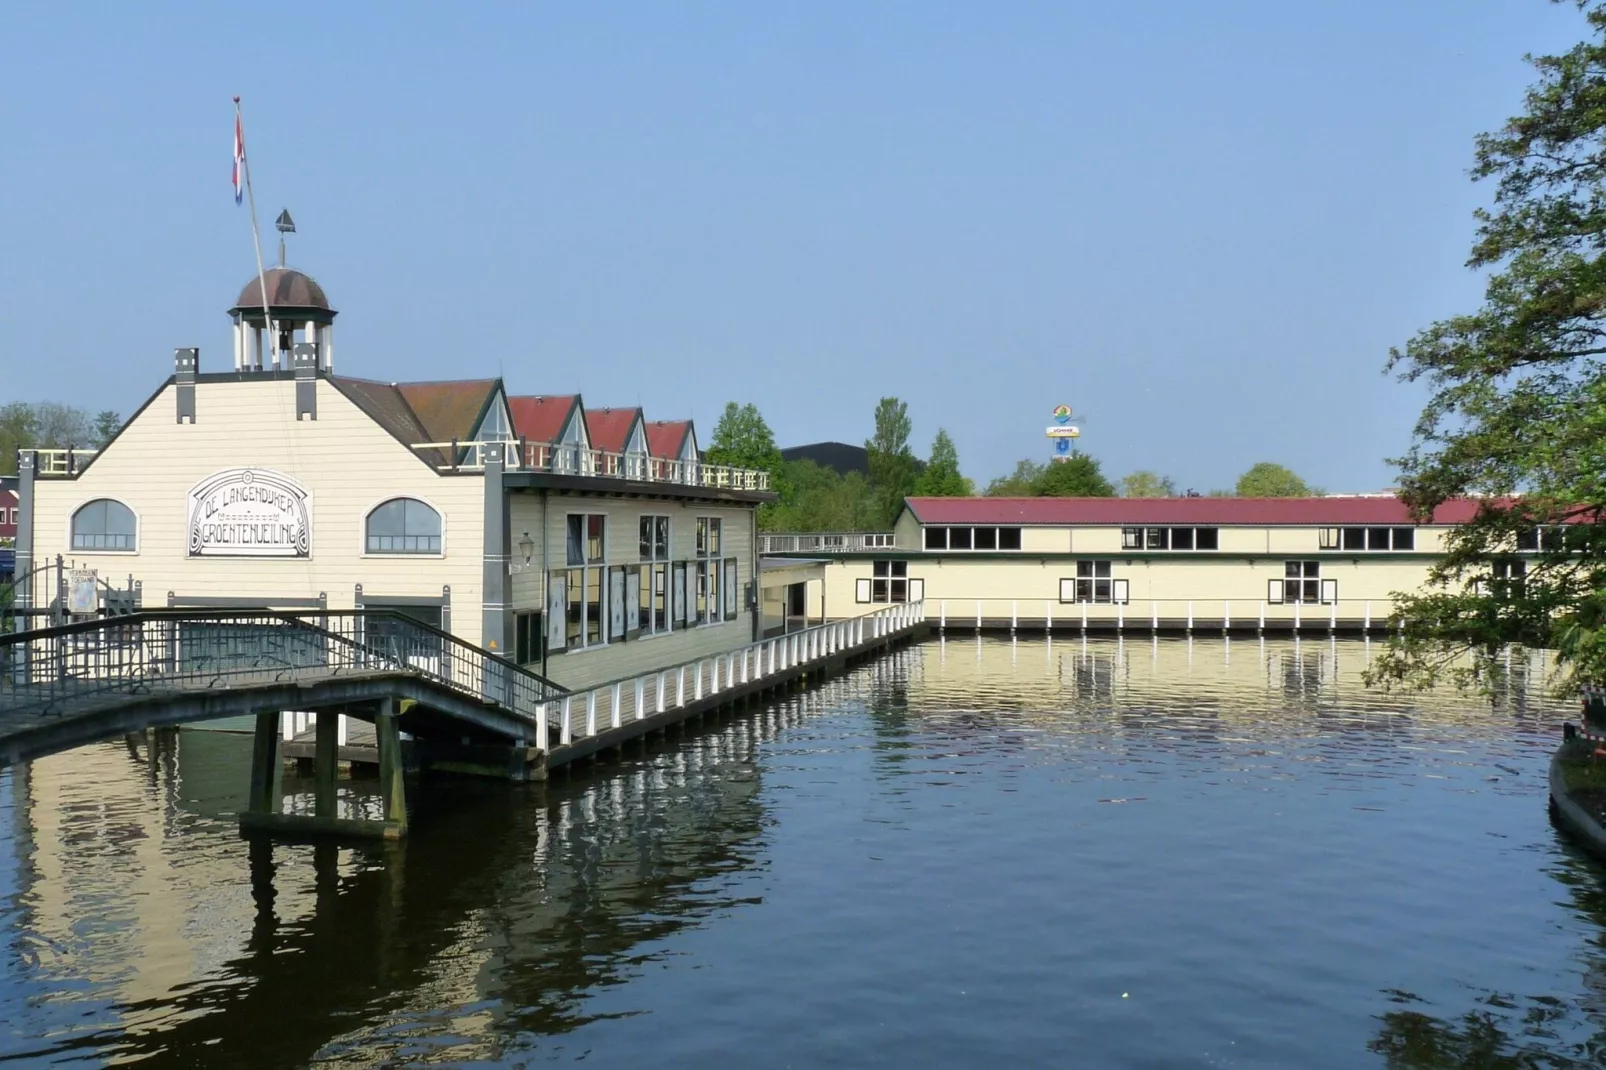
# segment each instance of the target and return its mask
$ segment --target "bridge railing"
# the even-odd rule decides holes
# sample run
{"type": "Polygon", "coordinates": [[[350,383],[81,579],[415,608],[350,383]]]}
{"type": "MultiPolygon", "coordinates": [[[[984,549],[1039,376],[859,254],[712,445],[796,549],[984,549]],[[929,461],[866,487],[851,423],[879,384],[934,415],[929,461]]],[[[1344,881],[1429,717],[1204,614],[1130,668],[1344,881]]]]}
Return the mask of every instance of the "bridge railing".
{"type": "Polygon", "coordinates": [[[117,694],[138,697],[192,690],[240,688],[360,672],[409,672],[533,719],[542,705],[565,692],[548,680],[439,630],[397,612],[380,610],[307,613],[153,610],[0,636],[0,712],[52,714],[67,712],[74,703],[117,694]]]}

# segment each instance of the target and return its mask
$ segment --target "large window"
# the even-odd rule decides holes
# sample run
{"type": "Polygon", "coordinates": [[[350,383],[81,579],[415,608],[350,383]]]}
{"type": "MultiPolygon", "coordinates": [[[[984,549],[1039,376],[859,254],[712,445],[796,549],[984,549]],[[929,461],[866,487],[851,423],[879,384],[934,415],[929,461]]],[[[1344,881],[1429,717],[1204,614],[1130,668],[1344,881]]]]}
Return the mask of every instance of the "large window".
{"type": "Polygon", "coordinates": [[[856,580],[856,602],[863,603],[895,604],[922,601],[924,596],[924,580],[908,578],[908,562],[904,560],[877,560],[872,562],[872,578],[856,580]]]}
{"type": "Polygon", "coordinates": [[[1565,546],[1566,529],[1561,526],[1544,526],[1546,527],[1531,528],[1519,533],[1516,540],[1516,550],[1523,552],[1560,552],[1565,546]]]}
{"type": "Polygon", "coordinates": [[[1320,562],[1311,560],[1285,561],[1284,578],[1268,580],[1267,600],[1272,603],[1303,604],[1327,604],[1337,601],[1337,581],[1333,579],[1322,579],[1320,575],[1320,562]]]}
{"type": "Polygon", "coordinates": [[[1495,598],[1501,600],[1521,599],[1524,593],[1526,569],[1526,561],[1519,559],[1505,559],[1492,562],[1492,593],[1495,598]]]}
{"type": "Polygon", "coordinates": [[[128,507],[112,499],[97,499],[82,506],[73,515],[71,525],[71,543],[74,550],[136,551],[136,525],[134,515],[128,507]]]}
{"type": "Polygon", "coordinates": [[[1060,603],[1126,604],[1129,600],[1129,580],[1113,578],[1113,563],[1108,560],[1086,560],[1077,562],[1076,578],[1065,577],[1060,580],[1060,603]]]}
{"type": "Polygon", "coordinates": [[[1319,529],[1319,548],[1323,550],[1337,550],[1353,552],[1396,551],[1410,551],[1414,549],[1414,527],[1332,527],[1319,529]]]}
{"type": "Polygon", "coordinates": [[[659,634],[670,630],[669,564],[670,550],[670,522],[667,516],[642,515],[640,519],[640,555],[642,563],[639,593],[639,629],[644,634],[659,634]]]}
{"type": "Polygon", "coordinates": [[[923,545],[926,550],[938,550],[1019,551],[1022,545],[1021,528],[1017,526],[926,526],[923,530],[923,545]]]}
{"type": "Polygon", "coordinates": [[[606,515],[600,514],[569,514],[567,518],[566,559],[569,566],[565,576],[565,640],[569,650],[603,644],[608,637],[604,603],[605,581],[606,515]]]}
{"type": "Polygon", "coordinates": [[[722,544],[722,525],[719,517],[698,517],[696,532],[696,573],[695,580],[694,623],[712,623],[723,619],[721,589],[723,570],[719,556],[722,544]]]}
{"type": "Polygon", "coordinates": [[[1170,551],[1217,550],[1219,542],[1219,529],[1215,527],[1171,527],[1152,526],[1148,527],[1123,527],[1122,532],[1122,548],[1129,551],[1158,550],[1170,551]]]}
{"type": "Polygon", "coordinates": [[[366,551],[372,554],[440,554],[442,549],[442,526],[440,513],[417,499],[399,498],[385,502],[369,513],[366,523],[366,551]]]}

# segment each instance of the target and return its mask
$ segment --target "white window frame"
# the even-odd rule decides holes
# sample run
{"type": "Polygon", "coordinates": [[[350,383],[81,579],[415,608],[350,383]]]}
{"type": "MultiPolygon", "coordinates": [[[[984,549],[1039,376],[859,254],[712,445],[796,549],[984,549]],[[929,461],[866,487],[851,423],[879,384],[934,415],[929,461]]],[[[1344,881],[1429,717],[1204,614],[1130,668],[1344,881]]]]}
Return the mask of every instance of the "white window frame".
{"type": "Polygon", "coordinates": [[[441,559],[446,556],[448,529],[447,514],[437,503],[418,494],[403,493],[386,495],[373,501],[362,513],[362,521],[359,532],[358,557],[371,559],[441,559]],[[418,502],[433,510],[441,520],[440,550],[420,552],[377,552],[368,550],[368,522],[374,511],[392,501],[409,499],[418,502]]]}
{"type": "Polygon", "coordinates": [[[130,557],[139,555],[142,542],[142,517],[140,511],[125,501],[107,494],[94,494],[79,501],[68,510],[65,521],[65,544],[73,554],[101,555],[130,557]],[[84,506],[103,499],[115,502],[130,511],[134,518],[134,545],[132,549],[78,549],[73,546],[73,521],[77,514],[84,506]]]}

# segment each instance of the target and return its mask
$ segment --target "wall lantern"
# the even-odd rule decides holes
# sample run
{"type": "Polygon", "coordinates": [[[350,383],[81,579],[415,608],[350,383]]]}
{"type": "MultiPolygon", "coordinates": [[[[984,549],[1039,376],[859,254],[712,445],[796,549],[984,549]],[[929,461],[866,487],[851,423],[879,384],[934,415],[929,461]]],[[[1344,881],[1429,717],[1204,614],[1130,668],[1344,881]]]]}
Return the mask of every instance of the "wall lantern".
{"type": "Polygon", "coordinates": [[[523,557],[524,564],[528,566],[532,562],[535,545],[533,540],[527,530],[522,536],[518,543],[519,550],[523,557]]]}

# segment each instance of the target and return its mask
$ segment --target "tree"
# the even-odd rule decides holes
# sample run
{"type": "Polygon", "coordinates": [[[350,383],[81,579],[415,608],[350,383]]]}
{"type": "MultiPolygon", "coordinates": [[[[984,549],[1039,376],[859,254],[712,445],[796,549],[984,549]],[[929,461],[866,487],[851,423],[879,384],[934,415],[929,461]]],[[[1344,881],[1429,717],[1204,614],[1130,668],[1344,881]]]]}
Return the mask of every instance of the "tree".
{"type": "Polygon", "coordinates": [[[0,406],[0,474],[15,474],[18,449],[77,447],[87,449],[97,449],[110,436],[99,433],[100,421],[109,418],[120,424],[115,413],[105,412],[96,417],[84,410],[52,402],[33,403],[13,402],[0,406]]]}
{"type": "Polygon", "coordinates": [[[1491,686],[1501,677],[1501,652],[1511,644],[1554,645],[1571,683],[1606,681],[1606,369],[1606,288],[1606,3],[1581,0],[1589,36],[1564,54],[1532,59],[1539,78],[1525,96],[1523,112],[1476,142],[1473,180],[1495,180],[1493,207],[1481,212],[1468,266],[1488,276],[1480,309],[1432,324],[1389,355],[1388,367],[1406,381],[1425,383],[1432,391],[1401,465],[1401,496],[1420,519],[1450,498],[1477,498],[1476,516],[1448,534],[1446,555],[1431,570],[1426,588],[1396,596],[1396,634],[1368,674],[1373,683],[1423,686],[1446,677],[1463,686],[1491,686]]]}
{"type": "MultiPolygon", "coordinates": [[[[742,405],[729,401],[714,429],[710,444],[703,457],[706,463],[769,472],[772,489],[783,499],[788,496],[780,452],[771,429],[755,405],[749,403],[742,405]]],[[[759,520],[761,527],[769,528],[774,521],[778,503],[767,503],[759,507],[759,520]]]]}
{"type": "Polygon", "coordinates": [[[810,460],[783,462],[781,500],[767,516],[761,509],[760,524],[766,531],[861,531],[879,527],[878,507],[862,474],[854,471],[845,476],[810,460]]]}
{"type": "Polygon", "coordinates": [[[122,420],[120,414],[112,410],[104,410],[96,415],[94,422],[94,429],[95,439],[93,444],[97,449],[102,448],[118,433],[122,426],[122,420]]]}
{"type": "Polygon", "coordinates": [[[781,455],[772,431],[756,407],[750,403],[740,406],[734,401],[729,401],[714,429],[705,457],[707,463],[776,473],[781,467],[781,455]]]}
{"type": "Polygon", "coordinates": [[[865,443],[868,456],[869,484],[877,505],[878,526],[890,527],[901,509],[905,498],[913,492],[916,476],[916,462],[908,444],[911,426],[906,403],[894,397],[883,397],[878,403],[874,418],[874,436],[865,443]]]}
{"type": "Polygon", "coordinates": [[[1120,496],[1131,498],[1156,498],[1177,496],[1176,486],[1171,478],[1148,470],[1139,470],[1122,478],[1119,484],[1120,496]]]}
{"type": "Polygon", "coordinates": [[[929,460],[915,482],[914,494],[924,496],[953,497],[969,496],[975,492],[972,482],[961,474],[956,447],[945,429],[939,429],[933,443],[929,460]]]}
{"type": "Polygon", "coordinates": [[[1032,492],[1035,496],[1070,497],[1114,497],[1116,489],[1102,473],[1098,461],[1087,454],[1074,454],[1065,460],[1049,463],[1034,483],[1032,492]]]}
{"type": "Polygon", "coordinates": [[[1029,459],[1020,460],[1011,474],[993,479],[987,486],[984,492],[987,497],[1027,497],[1034,496],[1034,486],[1041,477],[1045,466],[1029,459]]]}
{"type": "Polygon", "coordinates": [[[1263,461],[1253,465],[1237,480],[1235,496],[1267,498],[1309,497],[1320,493],[1288,468],[1278,464],[1263,461]]]}

